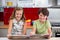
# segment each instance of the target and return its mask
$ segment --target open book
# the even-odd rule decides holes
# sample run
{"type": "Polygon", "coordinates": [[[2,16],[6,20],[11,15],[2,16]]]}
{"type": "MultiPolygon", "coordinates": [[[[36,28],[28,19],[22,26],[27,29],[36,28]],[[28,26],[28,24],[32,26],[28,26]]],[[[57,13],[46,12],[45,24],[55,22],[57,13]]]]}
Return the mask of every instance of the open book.
{"type": "Polygon", "coordinates": [[[12,38],[27,38],[38,37],[43,37],[44,35],[49,36],[45,34],[35,34],[33,35],[11,35],[12,38]]]}

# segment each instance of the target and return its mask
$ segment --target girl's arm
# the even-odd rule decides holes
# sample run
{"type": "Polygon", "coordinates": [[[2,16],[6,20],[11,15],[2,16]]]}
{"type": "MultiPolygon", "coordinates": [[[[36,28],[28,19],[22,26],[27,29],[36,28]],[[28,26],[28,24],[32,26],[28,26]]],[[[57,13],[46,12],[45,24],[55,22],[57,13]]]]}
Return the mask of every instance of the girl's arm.
{"type": "Polygon", "coordinates": [[[26,29],[27,26],[25,21],[23,31],[24,36],[26,33],[26,31],[27,27],[26,29]]]}
{"type": "Polygon", "coordinates": [[[12,20],[10,20],[9,23],[8,34],[8,35],[11,34],[12,26],[12,20]]]}
{"type": "Polygon", "coordinates": [[[23,32],[24,36],[26,33],[26,26],[24,24],[23,32]]]}

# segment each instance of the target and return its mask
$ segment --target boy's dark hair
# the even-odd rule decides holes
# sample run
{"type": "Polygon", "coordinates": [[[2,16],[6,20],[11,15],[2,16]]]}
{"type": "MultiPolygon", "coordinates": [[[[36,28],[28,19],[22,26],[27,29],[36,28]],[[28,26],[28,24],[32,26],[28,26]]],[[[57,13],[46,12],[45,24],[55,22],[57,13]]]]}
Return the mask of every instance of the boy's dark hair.
{"type": "Polygon", "coordinates": [[[48,12],[47,8],[41,8],[43,9],[39,9],[38,14],[42,13],[44,16],[49,16],[49,10],[48,12]]]}

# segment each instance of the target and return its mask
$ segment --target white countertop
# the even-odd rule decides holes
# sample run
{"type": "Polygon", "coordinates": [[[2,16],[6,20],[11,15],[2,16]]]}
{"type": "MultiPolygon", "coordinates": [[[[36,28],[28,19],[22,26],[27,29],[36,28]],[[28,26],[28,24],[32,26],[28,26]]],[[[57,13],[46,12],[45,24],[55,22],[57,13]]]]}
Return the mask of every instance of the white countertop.
{"type": "Polygon", "coordinates": [[[53,27],[51,28],[56,28],[60,29],[60,27],[53,27]]]}
{"type": "MultiPolygon", "coordinates": [[[[29,39],[28,38],[24,39],[13,39],[16,40],[60,40],[60,37],[53,37],[49,39],[43,39],[39,38],[29,39]]],[[[0,37],[0,40],[10,40],[12,39],[8,39],[7,37],[0,37]]]]}

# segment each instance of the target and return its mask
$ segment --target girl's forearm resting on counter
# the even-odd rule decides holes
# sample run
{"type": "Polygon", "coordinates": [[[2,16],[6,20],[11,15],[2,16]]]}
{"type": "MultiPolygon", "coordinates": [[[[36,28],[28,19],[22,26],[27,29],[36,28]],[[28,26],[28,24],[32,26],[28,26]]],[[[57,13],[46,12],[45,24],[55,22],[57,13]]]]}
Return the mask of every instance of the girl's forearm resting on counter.
{"type": "Polygon", "coordinates": [[[23,33],[24,34],[26,34],[26,29],[27,29],[25,25],[24,24],[23,33]]]}
{"type": "Polygon", "coordinates": [[[12,26],[12,21],[11,19],[9,23],[8,34],[11,34],[12,26]]]}

